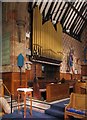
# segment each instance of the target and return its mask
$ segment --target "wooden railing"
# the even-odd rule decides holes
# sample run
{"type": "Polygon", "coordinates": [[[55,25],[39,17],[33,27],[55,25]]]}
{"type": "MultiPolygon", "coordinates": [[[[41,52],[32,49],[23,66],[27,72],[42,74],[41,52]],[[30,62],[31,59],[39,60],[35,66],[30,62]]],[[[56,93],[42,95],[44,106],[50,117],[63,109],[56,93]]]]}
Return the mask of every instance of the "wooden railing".
{"type": "Polygon", "coordinates": [[[12,96],[15,95],[11,93],[8,89],[4,83],[2,83],[3,86],[6,90],[10,96],[11,98],[11,114],[12,112],[12,96]]]}

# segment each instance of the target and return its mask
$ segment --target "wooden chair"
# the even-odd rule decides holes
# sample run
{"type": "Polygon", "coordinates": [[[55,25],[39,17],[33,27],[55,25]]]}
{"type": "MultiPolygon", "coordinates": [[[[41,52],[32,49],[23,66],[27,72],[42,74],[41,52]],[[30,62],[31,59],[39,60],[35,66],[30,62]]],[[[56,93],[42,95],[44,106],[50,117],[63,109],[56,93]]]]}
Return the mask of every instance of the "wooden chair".
{"type": "Polygon", "coordinates": [[[83,119],[86,117],[87,117],[87,102],[86,104],[87,100],[87,94],[83,94],[71,93],[70,100],[69,104],[65,107],[65,119],[69,119],[69,116],[72,116],[76,118],[83,119]]]}

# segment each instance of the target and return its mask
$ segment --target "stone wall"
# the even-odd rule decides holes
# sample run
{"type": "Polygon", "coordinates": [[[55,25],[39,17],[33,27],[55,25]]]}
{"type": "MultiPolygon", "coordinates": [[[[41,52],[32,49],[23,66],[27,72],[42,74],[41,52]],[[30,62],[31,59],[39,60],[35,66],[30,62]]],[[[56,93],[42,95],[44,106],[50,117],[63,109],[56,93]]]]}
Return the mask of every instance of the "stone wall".
{"type": "MultiPolygon", "coordinates": [[[[13,2],[15,3],[11,2],[13,3],[7,3],[2,7],[4,7],[3,9],[5,10],[3,14],[3,25],[2,23],[3,29],[2,28],[3,35],[7,33],[10,33],[10,64],[4,65],[3,64],[2,71],[3,72],[18,72],[19,70],[19,68],[17,66],[17,58],[20,53],[22,53],[22,54],[24,57],[24,61],[26,61],[26,41],[30,41],[28,40],[26,40],[26,32],[28,28],[28,14],[27,3],[17,3],[13,2]]],[[[25,71],[25,66],[23,66],[22,71],[25,71]]]]}
{"type": "Polygon", "coordinates": [[[74,53],[73,60],[73,68],[74,72],[76,70],[79,72],[77,73],[81,73],[81,68],[82,54],[82,43],[76,40],[68,35],[64,33],[63,34],[62,38],[63,48],[63,62],[61,63],[60,72],[62,73],[66,73],[68,67],[67,64],[67,58],[69,54],[71,48],[72,50],[73,48],[74,53]]]}
{"type": "Polygon", "coordinates": [[[64,33],[63,34],[62,38],[63,46],[63,56],[64,54],[63,58],[63,62],[61,63],[60,72],[62,73],[66,73],[67,69],[67,57],[71,48],[74,50],[74,55],[73,59],[74,59],[73,63],[73,67],[74,71],[77,70],[79,75],[80,73],[81,75],[81,65],[84,64],[84,47],[87,46],[87,25],[81,36],[81,41],[83,42],[80,42],[76,40],[68,35],[64,33]]]}

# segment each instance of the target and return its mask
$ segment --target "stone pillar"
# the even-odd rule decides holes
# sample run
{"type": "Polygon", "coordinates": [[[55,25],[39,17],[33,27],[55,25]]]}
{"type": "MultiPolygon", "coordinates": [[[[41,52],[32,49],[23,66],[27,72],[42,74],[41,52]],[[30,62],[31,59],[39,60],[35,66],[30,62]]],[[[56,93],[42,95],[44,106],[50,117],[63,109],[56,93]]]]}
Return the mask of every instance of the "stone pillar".
{"type": "Polygon", "coordinates": [[[18,3],[17,6],[17,18],[16,23],[17,21],[18,32],[17,30],[18,34],[18,40],[19,42],[23,42],[25,40],[25,36],[26,30],[25,32],[25,27],[26,19],[25,21],[26,17],[26,4],[22,3],[18,3]]]}
{"type": "MultiPolygon", "coordinates": [[[[19,2],[20,3],[16,2],[11,2],[13,3],[9,2],[11,3],[7,2],[9,3],[3,3],[5,4],[3,10],[4,8],[5,12],[3,15],[5,19],[3,21],[3,35],[6,35],[4,34],[9,33],[10,35],[10,39],[9,37],[10,41],[10,64],[6,65],[3,65],[3,72],[19,72],[19,68],[17,66],[17,57],[21,52],[24,57],[26,60],[26,19],[28,15],[27,4],[29,3],[19,2]]],[[[23,67],[23,71],[25,71],[25,67],[23,67]]]]}

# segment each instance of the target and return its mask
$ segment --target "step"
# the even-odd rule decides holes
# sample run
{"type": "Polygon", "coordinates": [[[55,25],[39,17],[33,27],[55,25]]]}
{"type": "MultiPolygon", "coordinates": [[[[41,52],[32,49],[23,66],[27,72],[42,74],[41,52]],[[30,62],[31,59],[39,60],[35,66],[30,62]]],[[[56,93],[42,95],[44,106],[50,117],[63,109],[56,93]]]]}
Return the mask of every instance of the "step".
{"type": "Polygon", "coordinates": [[[56,109],[64,112],[65,107],[69,102],[69,100],[63,102],[52,104],[51,107],[52,109],[56,109]]]}
{"type": "MultiPolygon", "coordinates": [[[[35,107],[45,110],[51,107],[50,106],[50,105],[46,103],[38,101],[34,101],[33,99],[32,103],[32,106],[35,107]]],[[[30,104],[30,101],[28,100],[27,99],[26,103],[29,107],[30,104]]]]}
{"type": "Polygon", "coordinates": [[[58,110],[52,109],[47,109],[46,111],[45,109],[45,114],[46,114],[59,118],[64,119],[64,112],[58,110]]]}
{"type": "MultiPolygon", "coordinates": [[[[56,118],[56,117],[48,115],[49,114],[41,113],[42,112],[32,110],[32,118],[38,118],[36,119],[38,120],[39,117],[39,119],[42,118],[44,120],[44,119],[47,120],[61,120],[56,118]]],[[[26,113],[26,117],[29,118],[30,114],[30,109],[27,108],[26,113]]],[[[24,115],[24,109],[22,109],[21,108],[20,113],[24,115]]],[[[18,110],[13,111],[17,113],[18,113],[18,110]]],[[[32,119],[32,120],[33,120],[34,119],[32,119]]]]}

